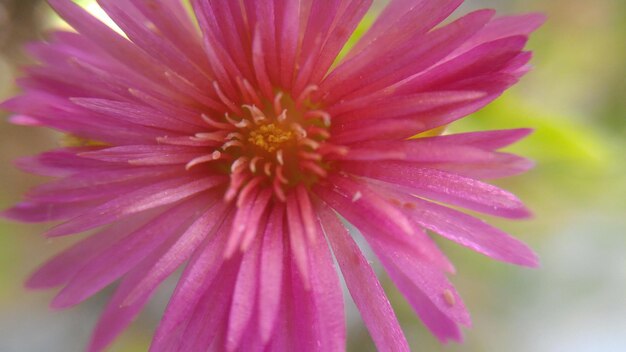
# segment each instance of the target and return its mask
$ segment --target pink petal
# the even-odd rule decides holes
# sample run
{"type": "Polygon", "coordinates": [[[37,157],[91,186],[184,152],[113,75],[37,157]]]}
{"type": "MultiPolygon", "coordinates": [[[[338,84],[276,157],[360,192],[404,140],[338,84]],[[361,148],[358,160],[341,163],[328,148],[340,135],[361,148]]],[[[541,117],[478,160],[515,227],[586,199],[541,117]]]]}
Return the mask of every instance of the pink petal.
{"type": "Polygon", "coordinates": [[[317,351],[321,343],[321,332],[322,326],[320,326],[321,321],[315,316],[315,305],[311,291],[306,289],[302,280],[299,269],[292,262],[291,275],[291,295],[288,299],[292,301],[292,313],[290,317],[290,321],[292,326],[291,331],[293,341],[298,350],[304,352],[317,351]]]}
{"type": "Polygon", "coordinates": [[[449,16],[462,2],[462,0],[446,0],[442,1],[424,0],[393,0],[386,6],[384,10],[377,18],[374,24],[368,31],[359,41],[349,54],[349,58],[361,53],[362,51],[376,53],[383,52],[389,50],[389,45],[396,45],[404,41],[413,36],[417,36],[427,32],[449,16]]]}
{"type": "Polygon", "coordinates": [[[437,143],[436,141],[423,138],[403,141],[377,141],[360,143],[350,148],[347,155],[337,156],[338,160],[358,160],[362,161],[375,160],[389,160],[408,161],[414,163],[456,163],[489,162],[496,159],[495,153],[469,146],[447,143],[437,143]]]}
{"type": "Polygon", "coordinates": [[[209,91],[211,84],[211,76],[207,74],[171,43],[145,25],[146,21],[143,15],[131,4],[123,1],[99,0],[99,4],[124,32],[134,44],[170,70],[180,75],[200,90],[209,91]]]}
{"type": "Polygon", "coordinates": [[[506,67],[507,63],[516,58],[527,42],[527,37],[519,36],[501,39],[496,41],[483,44],[451,60],[442,63],[417,76],[413,77],[402,84],[397,93],[408,93],[433,89],[451,89],[451,87],[458,87],[464,79],[465,80],[499,72],[502,69],[506,67]]]}
{"type": "MultiPolygon", "coordinates": [[[[296,1],[280,2],[276,2],[277,10],[276,27],[277,41],[279,46],[278,51],[279,71],[279,80],[285,89],[290,89],[294,78],[296,54],[298,49],[300,33],[300,24],[302,7],[306,7],[306,5],[296,1]]],[[[331,16],[322,16],[326,18],[331,16]]],[[[321,30],[320,33],[326,33],[321,30]]],[[[319,2],[315,5],[319,6],[319,2]]],[[[302,18],[306,20],[309,18],[302,18]]]]}
{"type": "Polygon", "coordinates": [[[253,243],[251,248],[244,253],[235,284],[228,320],[228,325],[226,339],[226,351],[233,351],[237,350],[241,343],[246,331],[245,330],[250,322],[256,307],[255,305],[259,288],[259,272],[260,248],[261,240],[257,237],[253,243]]]}
{"type": "Polygon", "coordinates": [[[103,116],[99,118],[85,118],[85,111],[68,100],[62,97],[29,89],[22,95],[3,102],[1,107],[16,113],[28,115],[36,119],[46,126],[55,129],[90,140],[114,144],[147,143],[164,134],[162,130],[129,123],[125,121],[116,120],[103,116]]]}
{"type": "Polygon", "coordinates": [[[499,230],[478,219],[450,208],[445,207],[410,196],[400,192],[394,192],[394,196],[405,202],[404,212],[410,215],[413,221],[423,227],[438,233],[445,237],[469,248],[498,260],[531,267],[537,266],[538,262],[537,256],[524,244],[499,230]]]}
{"type": "Polygon", "coordinates": [[[149,352],[159,352],[164,350],[183,351],[206,351],[213,344],[223,349],[226,342],[222,339],[220,342],[220,337],[224,335],[227,325],[225,322],[228,318],[228,314],[231,304],[235,281],[237,277],[237,272],[241,258],[234,258],[223,265],[225,266],[220,269],[220,275],[214,280],[212,285],[204,291],[204,295],[199,300],[197,305],[193,308],[187,324],[179,334],[175,335],[176,338],[169,349],[166,345],[163,349],[152,344],[149,352]]]}
{"type": "Polygon", "coordinates": [[[256,19],[255,27],[255,32],[259,35],[261,44],[264,49],[265,62],[267,63],[267,73],[273,83],[279,81],[278,50],[278,43],[276,39],[276,21],[276,9],[277,1],[253,1],[254,5],[254,15],[256,19]]]}
{"type": "Polygon", "coordinates": [[[124,221],[120,221],[105,229],[84,239],[55,256],[39,267],[30,277],[26,283],[26,287],[33,289],[45,289],[54,287],[66,283],[89,262],[102,252],[122,238],[133,232],[140,225],[146,220],[142,217],[134,217],[124,221]]]}
{"type": "Polygon", "coordinates": [[[193,134],[200,131],[199,126],[195,126],[184,122],[176,118],[171,117],[156,110],[137,104],[104,99],[88,98],[72,98],[71,101],[78,105],[97,113],[101,113],[110,117],[126,121],[130,121],[141,125],[188,133],[193,134]]]}
{"type": "Polygon", "coordinates": [[[0,217],[17,221],[28,223],[33,223],[57,221],[66,221],[80,215],[87,209],[99,205],[98,201],[89,200],[91,201],[68,203],[70,204],[51,202],[24,201],[17,204],[10,208],[0,212],[0,217]]]}
{"type": "Polygon", "coordinates": [[[142,0],[130,0],[143,15],[149,20],[159,29],[159,33],[201,66],[208,65],[201,49],[201,42],[197,31],[193,26],[192,21],[183,5],[179,1],[159,0],[155,0],[149,3],[142,0]]]}
{"type": "Polygon", "coordinates": [[[196,251],[189,264],[183,273],[171,298],[161,321],[153,338],[151,349],[157,351],[163,350],[171,341],[177,330],[184,329],[183,323],[193,315],[194,309],[203,296],[209,293],[208,289],[212,284],[219,285],[215,278],[220,275],[223,269],[223,252],[233,219],[233,210],[220,226],[215,235],[215,240],[210,240],[196,251]]]}
{"type": "Polygon", "coordinates": [[[517,142],[532,133],[532,129],[520,128],[522,129],[497,130],[474,132],[463,133],[423,138],[425,139],[440,142],[443,144],[452,144],[469,145],[488,150],[494,150],[503,148],[517,142]]]}
{"type": "Polygon", "coordinates": [[[102,351],[124,330],[128,327],[147,303],[150,298],[153,291],[148,292],[131,304],[125,304],[124,299],[127,295],[136,285],[148,271],[167,247],[165,246],[160,250],[156,251],[153,255],[145,260],[123,278],[113,296],[109,301],[103,312],[93,333],[88,349],[89,352],[97,352],[102,351]]]}
{"type": "MultiPolygon", "coordinates": [[[[239,41],[235,40],[232,44],[230,40],[224,40],[225,35],[221,33],[220,21],[226,19],[227,15],[219,16],[214,13],[211,7],[216,6],[216,2],[193,0],[191,4],[201,29],[203,36],[203,46],[205,54],[208,58],[216,77],[216,81],[219,82],[226,95],[232,97],[235,95],[235,83],[231,81],[231,77],[239,77],[243,76],[242,70],[238,67],[247,60],[237,60],[232,51],[232,45],[238,45],[239,41]]],[[[243,26],[225,32],[229,35],[234,35],[241,32],[237,29],[245,27],[243,26]]],[[[230,6],[235,5],[230,2],[222,4],[230,6]]],[[[241,40],[249,41],[247,38],[241,40]]],[[[252,78],[247,75],[248,79],[252,78]]],[[[230,13],[235,14],[235,12],[230,13]]]]}
{"type": "Polygon", "coordinates": [[[527,36],[541,26],[546,20],[546,16],[538,13],[531,13],[522,15],[508,16],[499,17],[493,20],[485,26],[486,27],[469,40],[457,50],[457,53],[461,53],[481,44],[492,41],[508,37],[523,35],[527,36]]]}
{"type": "Polygon", "coordinates": [[[259,329],[263,342],[267,345],[275,328],[281,306],[281,297],[283,289],[283,250],[284,233],[283,224],[285,208],[280,204],[274,206],[265,232],[263,236],[260,269],[258,302],[259,312],[259,329]]]}
{"type": "Polygon", "coordinates": [[[255,186],[249,194],[249,199],[241,204],[237,204],[236,214],[232,226],[224,256],[227,258],[231,257],[241,246],[245,233],[248,228],[247,219],[251,212],[254,208],[256,200],[260,194],[259,187],[255,186]]]}
{"type": "Polygon", "coordinates": [[[262,35],[259,30],[255,30],[253,39],[252,46],[253,63],[257,81],[259,82],[259,86],[260,90],[267,99],[271,99],[273,94],[268,66],[266,56],[265,58],[265,53],[267,49],[263,47],[262,35]]]}
{"type": "Polygon", "coordinates": [[[129,163],[135,165],[170,165],[185,164],[197,157],[206,155],[207,151],[203,148],[199,148],[186,146],[160,145],[132,145],[128,146],[122,146],[112,147],[90,152],[82,153],[82,157],[94,159],[108,162],[123,163],[129,163]]]}
{"type": "Polygon", "coordinates": [[[89,209],[79,216],[67,222],[50,229],[45,236],[55,237],[80,232],[121,219],[123,217],[160,206],[174,203],[219,185],[225,181],[222,176],[215,176],[202,179],[183,177],[153,184],[112,200],[97,207],[89,209]]]}
{"type": "Polygon", "coordinates": [[[337,144],[356,144],[364,141],[379,140],[399,140],[408,138],[418,133],[429,129],[421,119],[411,118],[406,118],[402,119],[378,120],[367,121],[369,123],[361,123],[358,132],[350,129],[333,134],[330,141],[337,144]]]}
{"type": "Polygon", "coordinates": [[[88,148],[63,148],[45,152],[37,156],[20,158],[15,161],[16,166],[23,171],[39,175],[45,176],[64,177],[88,169],[90,169],[107,166],[103,162],[84,158],[78,155],[79,154],[93,149],[88,148]]]}
{"type": "Polygon", "coordinates": [[[27,126],[40,126],[43,124],[38,120],[30,116],[25,115],[21,115],[17,114],[19,115],[13,115],[9,118],[9,122],[16,125],[27,126]]]}
{"type": "Polygon", "coordinates": [[[290,247],[294,262],[298,270],[304,285],[308,290],[311,286],[308,259],[309,254],[307,250],[307,245],[304,233],[302,220],[301,219],[298,203],[294,194],[292,193],[287,197],[286,212],[290,247]]]}
{"type": "MultiPolygon", "coordinates": [[[[397,266],[390,265],[387,270],[395,283],[408,300],[414,310],[419,316],[429,330],[442,342],[446,342],[450,340],[462,342],[463,337],[460,329],[456,321],[438,308],[431,300],[421,287],[417,285],[415,279],[412,279],[399,271],[397,266]]],[[[444,293],[454,291],[444,291],[442,297],[452,295],[447,297],[455,297],[453,293],[444,293]]],[[[456,300],[456,298],[451,299],[456,300]]]]}
{"type": "Polygon", "coordinates": [[[168,172],[158,173],[153,172],[140,179],[130,179],[117,182],[114,180],[108,183],[99,185],[95,187],[89,185],[85,186],[81,186],[78,182],[75,187],[69,187],[66,189],[61,185],[48,184],[30,190],[26,196],[28,199],[40,202],[63,203],[71,203],[84,201],[97,200],[104,202],[121,195],[126,194],[144,186],[147,183],[163,181],[180,174],[180,170],[174,170],[170,169],[168,172]]]}
{"type": "Polygon", "coordinates": [[[503,217],[516,218],[528,217],[530,213],[523,205],[520,200],[511,193],[473,179],[468,178],[438,170],[423,168],[406,163],[394,162],[380,162],[375,164],[367,164],[352,162],[347,162],[341,165],[347,171],[358,175],[399,185],[409,188],[414,194],[489,214],[503,217]]]}
{"type": "Polygon", "coordinates": [[[504,153],[494,153],[493,160],[486,162],[475,162],[451,164],[452,163],[435,163],[423,164],[424,167],[436,169],[475,179],[494,179],[512,176],[520,174],[532,169],[535,165],[533,161],[515,155],[504,153]]]}
{"type": "Polygon", "coordinates": [[[367,55],[362,58],[356,57],[337,67],[325,80],[321,87],[321,91],[333,93],[325,100],[329,104],[343,98],[366,95],[383,89],[412,76],[437,63],[486,24],[493,15],[494,11],[484,10],[471,13],[448,25],[435,30],[425,35],[419,46],[408,40],[396,49],[382,51],[383,55],[377,56],[367,55]]]}
{"type": "MultiPolygon", "coordinates": [[[[207,37],[210,36],[214,42],[212,45],[218,45],[223,46],[224,54],[229,56],[229,58],[234,63],[247,79],[251,79],[253,75],[251,72],[251,63],[247,50],[250,46],[250,39],[248,35],[248,23],[246,23],[246,15],[241,9],[238,3],[218,1],[192,1],[196,15],[202,24],[201,28],[207,37]]],[[[248,16],[247,21],[253,21],[254,16],[248,16]]],[[[252,29],[255,25],[250,23],[252,29]]]]}
{"type": "Polygon", "coordinates": [[[154,63],[152,58],[140,50],[130,42],[118,35],[111,29],[90,15],[76,4],[69,0],[50,0],[49,3],[58,14],[69,24],[80,33],[90,39],[97,45],[104,50],[110,55],[118,59],[134,71],[140,73],[144,76],[159,82],[159,77],[162,77],[162,73],[154,63]]]}
{"type": "Polygon", "coordinates": [[[302,43],[305,50],[310,48],[312,52],[306,52],[301,54],[301,69],[298,75],[294,91],[297,95],[305,88],[306,82],[311,82],[316,83],[322,80],[337,57],[339,53],[369,9],[372,4],[373,0],[354,0],[350,1],[334,1],[339,3],[337,7],[331,10],[327,10],[315,2],[316,8],[312,9],[310,20],[317,24],[314,26],[309,26],[307,34],[314,42],[306,43],[302,43]],[[320,26],[328,25],[328,22],[321,24],[324,19],[332,20],[330,28],[326,31],[320,30],[320,26]],[[326,37],[322,39],[323,33],[326,33],[326,37]]]}
{"type": "Polygon", "coordinates": [[[409,351],[410,349],[391,306],[373,270],[348,232],[336,216],[325,204],[320,204],[318,208],[320,219],[327,237],[332,247],[351,295],[379,351],[409,351]]]}
{"type": "Polygon", "coordinates": [[[355,226],[369,229],[373,232],[378,233],[388,241],[393,241],[409,247],[415,248],[412,237],[414,233],[413,228],[408,219],[393,205],[362,183],[355,180],[351,180],[335,175],[331,180],[334,184],[324,187],[319,185],[314,188],[314,192],[318,196],[355,226]]]}
{"type": "Polygon", "coordinates": [[[473,101],[479,98],[484,97],[485,93],[481,92],[463,91],[437,91],[435,92],[428,92],[405,95],[391,95],[380,98],[373,98],[369,96],[344,101],[329,107],[328,112],[333,118],[333,122],[339,125],[344,129],[361,125],[363,120],[387,119],[421,113],[450,105],[473,101]],[[353,126],[349,122],[358,122],[353,126]],[[344,127],[344,123],[349,126],[344,127]]]}
{"type": "MultiPolygon", "coordinates": [[[[157,286],[177,269],[180,265],[186,261],[208,236],[214,236],[221,223],[219,221],[225,214],[227,205],[223,204],[217,204],[208,210],[188,227],[180,236],[162,255],[152,266],[152,267],[128,294],[124,303],[127,304],[133,304],[135,300],[152,292],[157,286]]],[[[206,199],[205,203],[213,202],[217,202],[217,199],[206,199]]]]}
{"type": "Polygon", "coordinates": [[[194,211],[201,206],[200,197],[192,200],[185,202],[158,216],[153,220],[120,240],[100,253],[81,269],[55,298],[52,304],[53,308],[65,308],[81,302],[123,275],[149,255],[159,246],[177,234],[181,227],[195,215],[194,211]],[[163,232],[163,228],[169,228],[169,231],[163,232]]]}
{"type": "Polygon", "coordinates": [[[273,334],[270,342],[267,347],[267,351],[291,351],[301,345],[297,339],[296,328],[294,322],[298,318],[294,316],[294,305],[297,302],[293,300],[292,277],[290,254],[284,250],[282,259],[283,263],[281,272],[283,287],[279,297],[280,302],[278,316],[273,334]]]}
{"type": "Polygon", "coordinates": [[[449,283],[444,274],[428,263],[409,253],[403,248],[391,243],[387,243],[376,238],[370,234],[362,232],[394,282],[411,303],[426,325],[435,333],[437,337],[444,341],[449,338],[457,340],[461,339],[460,333],[456,324],[471,325],[468,312],[453,286],[449,283]]]}
{"type": "MultiPolygon", "coordinates": [[[[93,189],[102,187],[108,184],[113,183],[113,184],[147,178],[151,176],[160,175],[171,177],[172,174],[185,172],[175,167],[166,166],[162,167],[129,167],[125,165],[121,166],[116,165],[108,168],[102,168],[86,167],[81,170],[66,177],[52,182],[40,185],[30,190],[28,194],[43,195],[47,195],[52,193],[69,192],[76,189],[89,188],[93,189]]],[[[102,165],[106,165],[106,163],[101,163],[102,165]]]]}
{"type": "Polygon", "coordinates": [[[311,293],[315,308],[313,319],[319,320],[314,324],[319,326],[319,339],[318,346],[323,346],[323,349],[329,351],[344,351],[346,342],[346,332],[343,297],[342,290],[332,256],[327,242],[320,239],[324,237],[318,220],[316,226],[317,236],[321,238],[314,243],[310,243],[307,249],[309,253],[309,266],[311,269],[311,293]]]}
{"type": "Polygon", "coordinates": [[[296,188],[296,196],[298,204],[300,211],[304,233],[306,234],[308,242],[313,243],[317,241],[319,234],[316,228],[316,223],[312,205],[308,192],[309,192],[304,186],[300,185],[300,186],[296,188]]]}
{"type": "Polygon", "coordinates": [[[263,233],[264,229],[263,222],[266,221],[267,214],[273,191],[269,189],[261,191],[261,192],[255,201],[254,205],[245,221],[246,223],[246,230],[243,238],[241,250],[245,252],[250,246],[257,236],[263,233]]]}

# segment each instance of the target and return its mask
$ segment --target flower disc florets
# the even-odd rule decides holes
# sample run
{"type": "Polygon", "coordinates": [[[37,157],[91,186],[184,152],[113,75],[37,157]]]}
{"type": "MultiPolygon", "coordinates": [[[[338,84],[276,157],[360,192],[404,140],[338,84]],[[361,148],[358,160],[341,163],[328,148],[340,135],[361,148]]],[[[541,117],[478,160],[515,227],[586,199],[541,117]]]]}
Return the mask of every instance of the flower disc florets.
{"type": "Polygon", "coordinates": [[[209,155],[196,158],[188,163],[187,168],[202,163],[215,161],[217,166],[230,174],[230,184],[225,196],[228,201],[248,193],[244,190],[259,187],[270,187],[275,197],[282,201],[286,201],[286,193],[295,186],[302,185],[309,187],[321,178],[325,178],[328,174],[329,164],[324,160],[324,156],[332,153],[339,154],[345,153],[346,149],[326,142],[329,137],[330,115],[311,102],[310,95],[317,87],[311,86],[295,99],[281,91],[277,91],[273,100],[261,99],[253,91],[249,93],[251,104],[243,104],[233,115],[226,113],[220,117],[203,116],[204,121],[217,131],[196,134],[197,139],[206,139],[223,138],[223,144],[209,155]]]}

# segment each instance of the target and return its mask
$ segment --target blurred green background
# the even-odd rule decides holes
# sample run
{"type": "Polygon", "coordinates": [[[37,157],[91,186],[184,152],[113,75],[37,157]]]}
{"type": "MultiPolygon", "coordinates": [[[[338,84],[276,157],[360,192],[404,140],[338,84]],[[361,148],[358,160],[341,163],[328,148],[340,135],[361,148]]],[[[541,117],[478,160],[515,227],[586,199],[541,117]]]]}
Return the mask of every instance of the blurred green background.
{"type": "MultiPolygon", "coordinates": [[[[520,222],[489,220],[530,244],[541,255],[542,267],[536,270],[523,269],[495,262],[446,242],[440,242],[457,266],[458,273],[453,279],[472,313],[475,328],[465,330],[465,344],[441,345],[432,338],[391,284],[383,279],[413,349],[419,351],[626,351],[626,119],[626,0],[483,0],[468,1],[458,13],[482,7],[496,8],[502,13],[538,11],[548,14],[549,22],[533,36],[529,46],[535,51],[534,69],[521,83],[483,111],[450,127],[451,131],[462,131],[533,126],[537,130],[531,137],[510,149],[537,161],[537,167],[526,175],[500,181],[500,185],[518,194],[535,212],[533,220],[520,222]]],[[[45,351],[81,351],[107,297],[108,291],[69,311],[53,312],[46,307],[54,292],[25,292],[22,286],[23,278],[46,258],[69,244],[67,239],[47,241],[40,237],[43,227],[0,222],[0,352],[45,351]]],[[[37,0],[0,0],[0,101],[16,93],[14,81],[20,74],[20,67],[29,62],[20,48],[25,42],[43,37],[46,30],[62,25],[45,4],[37,0]]],[[[0,121],[0,207],[5,208],[20,199],[21,193],[43,180],[18,172],[10,164],[16,157],[34,154],[57,145],[57,136],[45,130],[8,125],[3,117],[0,121]]],[[[144,351],[171,289],[170,285],[157,296],[132,328],[112,347],[111,351],[144,351]]],[[[349,351],[374,351],[373,346],[353,306],[348,303],[349,351]]]]}

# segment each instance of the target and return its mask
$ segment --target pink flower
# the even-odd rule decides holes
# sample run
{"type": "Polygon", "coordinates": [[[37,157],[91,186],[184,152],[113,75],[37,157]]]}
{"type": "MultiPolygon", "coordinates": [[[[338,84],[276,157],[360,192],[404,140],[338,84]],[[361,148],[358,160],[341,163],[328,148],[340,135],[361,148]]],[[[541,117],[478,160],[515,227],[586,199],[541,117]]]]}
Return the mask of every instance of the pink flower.
{"type": "Polygon", "coordinates": [[[346,337],[343,299],[333,255],[379,351],[405,351],[409,348],[392,309],[370,265],[336,214],[357,227],[392,279],[433,334],[443,341],[461,339],[460,325],[471,325],[468,311],[445,275],[455,270],[427,233],[427,229],[495,259],[524,266],[536,266],[536,256],[523,244],[487,224],[441,203],[505,218],[522,218],[530,214],[513,194],[479,181],[522,173],[532,165],[527,159],[497,151],[530,133],[524,129],[409,138],[446,125],[487,105],[526,73],[531,53],[523,51],[528,35],[544,21],[540,14],[496,18],[491,10],[478,10],[446,25],[440,25],[463,0],[392,0],[372,27],[337,65],[335,59],[371,5],[371,0],[298,1],[292,0],[191,1],[199,30],[178,1],[102,0],[98,2],[128,37],[122,37],[68,0],[49,0],[50,4],[78,33],[56,32],[47,43],[30,44],[29,50],[40,62],[19,82],[25,93],[2,104],[18,124],[47,126],[71,137],[73,145],[17,162],[26,171],[56,178],[28,193],[24,202],[4,212],[4,216],[24,222],[60,221],[45,234],[50,239],[97,229],[93,234],[46,263],[27,282],[32,289],[63,287],[51,304],[56,308],[73,307],[119,279],[120,283],[95,330],[89,351],[101,351],[134,319],[162,281],[187,262],[153,340],[151,351],[250,350],[343,351],[346,337]]]}

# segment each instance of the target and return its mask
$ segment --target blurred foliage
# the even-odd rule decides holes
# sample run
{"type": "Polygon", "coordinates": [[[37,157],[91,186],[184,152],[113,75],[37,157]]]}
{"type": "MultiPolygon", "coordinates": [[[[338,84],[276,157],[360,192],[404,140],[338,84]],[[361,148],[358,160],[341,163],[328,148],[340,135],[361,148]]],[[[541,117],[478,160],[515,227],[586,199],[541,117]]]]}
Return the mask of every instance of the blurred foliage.
{"type": "Polygon", "coordinates": [[[577,122],[571,117],[558,112],[552,113],[537,107],[528,105],[524,100],[512,94],[508,94],[476,113],[473,117],[460,121],[453,129],[471,130],[519,128],[532,126],[534,133],[526,140],[509,149],[513,152],[530,157],[543,163],[552,162],[557,163],[559,167],[574,167],[578,169],[594,169],[600,172],[605,171],[610,162],[610,143],[601,134],[577,122]]]}

